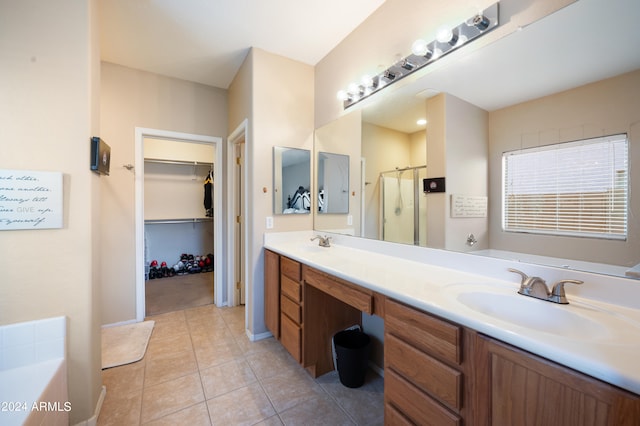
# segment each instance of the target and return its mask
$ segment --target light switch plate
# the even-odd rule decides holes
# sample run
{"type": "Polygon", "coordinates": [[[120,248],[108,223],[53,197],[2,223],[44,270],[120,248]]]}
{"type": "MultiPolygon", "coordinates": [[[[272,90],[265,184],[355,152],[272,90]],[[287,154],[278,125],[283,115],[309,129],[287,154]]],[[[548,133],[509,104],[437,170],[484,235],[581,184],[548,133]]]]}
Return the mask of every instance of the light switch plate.
{"type": "Polygon", "coordinates": [[[353,226],[353,217],[352,215],[348,215],[347,218],[347,225],[351,226],[352,224],[353,226]]]}
{"type": "Polygon", "coordinates": [[[269,229],[273,229],[274,224],[273,223],[273,217],[269,216],[270,217],[266,217],[266,228],[269,229]]]}

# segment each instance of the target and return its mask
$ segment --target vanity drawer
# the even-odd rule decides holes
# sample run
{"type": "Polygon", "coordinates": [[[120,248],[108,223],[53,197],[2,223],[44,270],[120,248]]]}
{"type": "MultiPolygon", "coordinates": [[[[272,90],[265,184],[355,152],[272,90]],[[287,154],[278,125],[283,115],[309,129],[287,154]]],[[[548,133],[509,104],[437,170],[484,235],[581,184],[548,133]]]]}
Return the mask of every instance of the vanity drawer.
{"type": "Polygon", "coordinates": [[[431,354],[443,361],[459,365],[462,361],[461,337],[462,333],[461,327],[389,299],[387,299],[385,305],[385,328],[387,332],[409,342],[414,346],[423,351],[431,354]]]}
{"type": "Polygon", "coordinates": [[[462,373],[428,355],[396,337],[386,334],[385,339],[385,372],[389,368],[416,386],[452,409],[458,411],[462,408],[462,373]]]}
{"type": "Polygon", "coordinates": [[[458,426],[462,424],[460,416],[456,415],[445,408],[436,401],[394,372],[389,370],[385,370],[385,424],[411,424],[453,426],[458,426]],[[391,407],[393,410],[386,410],[391,407]]]}
{"type": "Polygon", "coordinates": [[[301,280],[301,264],[298,262],[283,256],[281,256],[280,266],[282,274],[286,276],[295,281],[300,282],[301,280]]]}
{"type": "Polygon", "coordinates": [[[309,267],[304,267],[304,282],[337,299],[359,310],[368,314],[373,314],[373,293],[361,290],[359,287],[317,270],[309,267]]]}
{"type": "Polygon", "coordinates": [[[301,307],[286,296],[281,296],[281,311],[299,325],[301,322],[302,317],[301,312],[301,307]]]}
{"type": "Polygon", "coordinates": [[[282,275],[281,278],[281,293],[287,296],[296,302],[300,303],[302,300],[302,287],[300,282],[293,280],[286,276],[282,275]]]}
{"type": "Polygon", "coordinates": [[[296,324],[287,316],[283,313],[281,313],[281,343],[299,364],[301,361],[301,335],[302,331],[300,326],[296,324]]]}

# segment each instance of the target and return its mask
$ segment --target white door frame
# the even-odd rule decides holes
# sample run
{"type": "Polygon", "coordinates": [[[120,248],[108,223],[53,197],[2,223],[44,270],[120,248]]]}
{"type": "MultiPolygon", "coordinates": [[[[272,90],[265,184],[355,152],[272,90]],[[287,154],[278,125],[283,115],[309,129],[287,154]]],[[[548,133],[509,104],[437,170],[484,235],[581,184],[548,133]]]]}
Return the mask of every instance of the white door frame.
{"type": "MultiPolygon", "coordinates": [[[[143,141],[145,137],[170,140],[211,144],[215,145],[216,161],[220,164],[214,168],[214,180],[215,184],[223,183],[222,164],[223,157],[222,148],[222,138],[155,129],[135,127],[135,231],[136,253],[136,321],[143,321],[146,313],[145,300],[144,234],[144,145],[143,141]]],[[[221,251],[223,247],[222,192],[221,185],[214,193],[214,243],[217,250],[221,251]]],[[[225,265],[219,253],[214,253],[214,302],[218,307],[224,304],[222,287],[225,265]]]]}
{"type": "MultiPolygon", "coordinates": [[[[235,254],[227,256],[227,275],[228,279],[227,286],[228,302],[229,306],[237,306],[240,302],[236,296],[235,285],[235,277],[234,258],[236,251],[236,247],[234,235],[235,219],[235,202],[234,197],[239,193],[234,171],[235,167],[235,151],[234,146],[244,139],[244,147],[243,158],[247,160],[248,128],[248,120],[246,119],[227,137],[227,172],[228,176],[227,185],[227,216],[229,219],[227,222],[227,246],[226,253],[235,254]]],[[[249,249],[248,236],[247,216],[248,209],[247,196],[248,168],[245,163],[243,170],[243,183],[246,189],[241,193],[245,194],[241,204],[243,209],[242,213],[243,221],[243,235],[245,251],[244,255],[245,259],[244,265],[246,310],[245,311],[245,328],[247,324],[248,313],[251,308],[252,297],[248,289],[248,258],[247,253],[249,249]]]]}

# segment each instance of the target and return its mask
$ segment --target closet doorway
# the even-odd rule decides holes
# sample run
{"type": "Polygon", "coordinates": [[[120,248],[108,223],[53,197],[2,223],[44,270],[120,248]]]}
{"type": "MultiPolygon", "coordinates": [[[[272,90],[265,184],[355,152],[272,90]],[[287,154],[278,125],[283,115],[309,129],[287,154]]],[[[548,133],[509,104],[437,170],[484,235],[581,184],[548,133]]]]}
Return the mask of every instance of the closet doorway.
{"type": "Polygon", "coordinates": [[[225,304],[226,295],[222,285],[224,263],[219,254],[222,250],[222,202],[221,189],[222,138],[140,128],[136,128],[136,314],[138,322],[148,316],[199,305],[214,303],[219,306],[225,304]]]}

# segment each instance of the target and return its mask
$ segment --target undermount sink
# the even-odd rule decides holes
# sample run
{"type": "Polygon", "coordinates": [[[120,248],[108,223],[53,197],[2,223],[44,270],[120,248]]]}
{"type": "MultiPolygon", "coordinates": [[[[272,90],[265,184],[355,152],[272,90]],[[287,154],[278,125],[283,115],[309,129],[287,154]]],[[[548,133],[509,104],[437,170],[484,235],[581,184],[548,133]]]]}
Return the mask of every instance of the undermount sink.
{"type": "Polygon", "coordinates": [[[606,335],[607,329],[602,325],[586,317],[568,310],[563,306],[557,306],[547,302],[515,294],[509,295],[481,292],[466,292],[458,295],[457,300],[464,305],[483,314],[518,325],[548,333],[566,335],[576,335],[589,330],[590,337],[606,335]]]}
{"type": "Polygon", "coordinates": [[[623,342],[625,333],[633,332],[636,336],[640,331],[640,324],[616,313],[589,304],[572,301],[569,305],[561,305],[517,294],[516,289],[501,286],[479,285],[468,284],[464,285],[453,284],[447,288],[449,294],[456,302],[477,313],[514,325],[549,334],[576,340],[591,340],[615,342],[623,342]]]}

